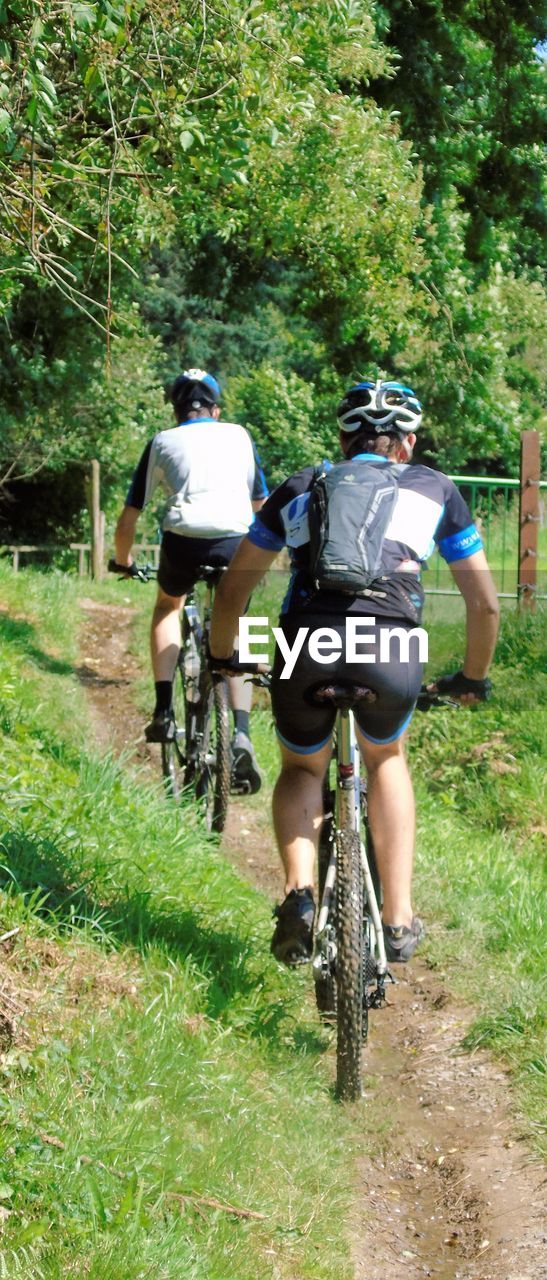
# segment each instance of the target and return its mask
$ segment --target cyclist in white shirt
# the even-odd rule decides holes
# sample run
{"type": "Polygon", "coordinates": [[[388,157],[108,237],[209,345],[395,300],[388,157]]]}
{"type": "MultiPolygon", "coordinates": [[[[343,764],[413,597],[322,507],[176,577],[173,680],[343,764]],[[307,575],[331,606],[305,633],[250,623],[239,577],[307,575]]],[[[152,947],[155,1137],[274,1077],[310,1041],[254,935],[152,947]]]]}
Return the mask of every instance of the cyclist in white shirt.
{"type": "MultiPolygon", "coordinates": [[[[151,653],[156,695],[154,714],[144,733],[149,742],[167,741],[173,736],[172,685],[180,642],[179,614],[187,593],[192,590],[204,565],[227,566],[269,492],[251,436],[241,425],[220,421],[220,387],[214,376],[201,369],[189,369],[176,379],[171,392],[176,425],[157,434],[146,446],[134,474],[123,511],[118,520],[115,538],[117,567],[130,570],[134,562],[131,553],[139,514],[158,488],[162,489],[166,500],[158,578],[158,593],[151,624],[151,653]]],[[[242,678],[230,682],[234,725],[232,744],[235,781],[246,782],[252,792],[259,790],[261,779],[249,734],[249,717],[252,689],[242,678]]]]}

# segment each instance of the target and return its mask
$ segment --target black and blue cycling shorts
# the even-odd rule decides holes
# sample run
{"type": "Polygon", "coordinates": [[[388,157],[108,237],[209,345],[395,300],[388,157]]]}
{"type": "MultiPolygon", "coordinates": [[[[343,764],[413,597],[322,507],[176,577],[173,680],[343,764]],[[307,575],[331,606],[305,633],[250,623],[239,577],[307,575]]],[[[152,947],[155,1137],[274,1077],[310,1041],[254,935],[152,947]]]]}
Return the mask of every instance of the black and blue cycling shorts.
{"type": "Polygon", "coordinates": [[[168,531],[163,534],[157,578],[158,584],[167,595],[177,597],[188,594],[199,580],[202,568],[208,565],[213,567],[224,568],[230,563],[242,539],[242,534],[219,538],[187,537],[168,531]]]}
{"type": "Polygon", "coordinates": [[[375,701],[361,703],[354,713],[356,722],[364,737],[375,744],[387,744],[399,738],[410,722],[422,682],[423,667],[419,658],[417,637],[412,637],[408,647],[408,661],[402,661],[397,638],[391,639],[389,661],[380,661],[380,632],[394,628],[411,629],[411,625],[400,620],[384,618],[371,629],[366,654],[375,659],[366,663],[348,663],[345,654],[346,616],[318,616],[303,614],[282,616],[279,624],[291,649],[300,626],[308,626],[311,630],[330,628],[339,636],[342,643],[342,652],[326,665],[317,663],[311,656],[306,641],[289,679],[280,678],[285,661],[277,645],[272,672],[272,704],[277,733],[282,744],[299,754],[306,755],[318,750],[328,742],[334,726],[337,711],[333,706],[313,704],[313,692],[318,685],[334,683],[362,685],[370,688],[377,696],[375,701]]]}

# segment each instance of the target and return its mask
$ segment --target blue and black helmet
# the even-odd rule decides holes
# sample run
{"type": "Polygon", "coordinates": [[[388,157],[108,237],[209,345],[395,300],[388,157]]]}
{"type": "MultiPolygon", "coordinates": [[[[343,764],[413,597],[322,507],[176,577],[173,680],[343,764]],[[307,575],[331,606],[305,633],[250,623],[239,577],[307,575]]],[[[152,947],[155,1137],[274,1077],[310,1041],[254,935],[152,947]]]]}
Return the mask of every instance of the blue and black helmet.
{"type": "Polygon", "coordinates": [[[221,394],[218,382],[210,373],[198,368],[192,368],[182,372],[175,380],[171,389],[171,400],[178,414],[182,409],[187,412],[204,408],[210,408],[219,403],[221,394]]]}
{"type": "Polygon", "coordinates": [[[401,383],[395,381],[365,380],[351,387],[346,393],[337,410],[337,418],[340,429],[348,434],[367,427],[379,434],[414,433],[420,425],[422,416],[422,407],[413,390],[401,383]]]}

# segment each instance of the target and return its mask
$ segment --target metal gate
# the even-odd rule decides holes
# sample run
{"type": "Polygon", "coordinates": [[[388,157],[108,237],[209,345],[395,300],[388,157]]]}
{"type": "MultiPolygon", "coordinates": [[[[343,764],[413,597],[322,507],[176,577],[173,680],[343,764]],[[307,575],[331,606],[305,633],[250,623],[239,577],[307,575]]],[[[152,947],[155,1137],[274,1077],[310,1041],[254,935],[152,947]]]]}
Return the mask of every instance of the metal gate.
{"type": "MultiPolygon", "coordinates": [[[[470,509],[472,519],[478,526],[499,596],[507,598],[519,598],[519,502],[522,482],[518,479],[492,478],[458,475],[449,476],[459,488],[470,509]]],[[[444,595],[459,595],[458,591],[442,558],[436,552],[424,577],[426,593],[444,595]]],[[[547,530],[542,510],[541,494],[547,487],[547,481],[540,481],[540,523],[538,528],[537,599],[545,600],[545,574],[540,571],[545,563],[547,548],[547,530]]]]}

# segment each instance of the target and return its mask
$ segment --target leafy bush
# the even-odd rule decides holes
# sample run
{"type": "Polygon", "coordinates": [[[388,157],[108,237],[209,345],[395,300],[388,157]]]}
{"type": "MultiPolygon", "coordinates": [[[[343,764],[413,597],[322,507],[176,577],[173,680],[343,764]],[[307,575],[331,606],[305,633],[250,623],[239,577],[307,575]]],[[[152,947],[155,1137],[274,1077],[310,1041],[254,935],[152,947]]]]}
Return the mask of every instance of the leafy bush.
{"type": "Polygon", "coordinates": [[[336,438],[335,430],[319,419],[317,399],[312,385],[294,372],[284,373],[269,365],[264,365],[246,377],[235,377],[230,380],[227,393],[227,404],[233,405],[235,418],[241,417],[252,433],[259,448],[269,484],[275,485],[295,471],[314,462],[320,462],[326,453],[330,453],[336,438]]]}

